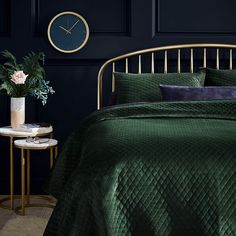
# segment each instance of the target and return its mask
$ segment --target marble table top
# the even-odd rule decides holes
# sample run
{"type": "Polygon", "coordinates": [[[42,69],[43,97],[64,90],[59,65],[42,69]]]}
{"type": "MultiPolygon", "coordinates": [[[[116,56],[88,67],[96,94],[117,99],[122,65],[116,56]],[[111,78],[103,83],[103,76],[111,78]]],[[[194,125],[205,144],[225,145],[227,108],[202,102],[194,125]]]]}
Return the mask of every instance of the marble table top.
{"type": "Polygon", "coordinates": [[[0,136],[6,136],[23,137],[34,136],[46,134],[53,132],[53,128],[52,126],[48,127],[33,128],[32,127],[31,132],[25,131],[18,131],[14,130],[9,126],[5,126],[7,127],[1,127],[0,130],[0,136]]]}
{"type": "Polygon", "coordinates": [[[15,146],[16,146],[20,148],[22,147],[23,148],[28,149],[26,148],[31,149],[46,149],[57,145],[58,143],[58,141],[54,139],[48,139],[48,142],[38,144],[38,143],[31,142],[27,142],[26,139],[18,139],[20,140],[15,140],[14,142],[15,146]]]}

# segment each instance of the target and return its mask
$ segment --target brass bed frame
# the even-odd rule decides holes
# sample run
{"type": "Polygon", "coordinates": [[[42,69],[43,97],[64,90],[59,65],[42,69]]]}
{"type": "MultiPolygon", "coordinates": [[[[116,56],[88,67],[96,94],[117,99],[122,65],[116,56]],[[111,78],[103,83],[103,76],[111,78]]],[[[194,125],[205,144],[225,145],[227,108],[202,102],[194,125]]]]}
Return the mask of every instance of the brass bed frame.
{"type": "Polygon", "coordinates": [[[116,91],[115,90],[115,81],[114,74],[116,66],[116,62],[124,60],[125,64],[125,73],[129,73],[129,58],[136,56],[138,56],[138,73],[141,74],[142,72],[142,56],[145,54],[150,54],[151,59],[150,72],[155,74],[155,53],[160,52],[164,52],[164,73],[168,73],[168,51],[173,50],[177,51],[177,73],[181,73],[181,49],[190,49],[190,72],[193,73],[194,65],[194,49],[199,49],[203,50],[203,67],[207,67],[207,49],[212,48],[216,50],[216,69],[220,69],[220,49],[228,49],[229,57],[229,69],[232,70],[233,68],[233,49],[236,49],[236,45],[226,44],[183,44],[181,45],[174,45],[159,47],[152,48],[136,51],[119,56],[111,59],[105,62],[100,69],[98,74],[97,95],[97,109],[100,110],[102,106],[102,88],[104,71],[106,70],[109,65],[112,65],[112,92],[116,91]]]}

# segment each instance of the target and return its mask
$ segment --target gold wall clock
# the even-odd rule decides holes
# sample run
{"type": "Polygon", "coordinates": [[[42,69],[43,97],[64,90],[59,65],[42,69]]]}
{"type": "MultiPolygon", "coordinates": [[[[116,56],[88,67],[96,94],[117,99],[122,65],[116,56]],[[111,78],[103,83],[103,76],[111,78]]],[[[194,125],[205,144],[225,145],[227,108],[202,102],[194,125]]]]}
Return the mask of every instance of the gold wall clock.
{"type": "Polygon", "coordinates": [[[76,52],[84,47],[88,40],[89,36],[89,27],[85,19],[80,15],[74,12],[67,11],[58,14],[51,20],[49,24],[47,34],[48,32],[48,38],[52,46],[59,51],[65,53],[72,53],[76,52]]]}

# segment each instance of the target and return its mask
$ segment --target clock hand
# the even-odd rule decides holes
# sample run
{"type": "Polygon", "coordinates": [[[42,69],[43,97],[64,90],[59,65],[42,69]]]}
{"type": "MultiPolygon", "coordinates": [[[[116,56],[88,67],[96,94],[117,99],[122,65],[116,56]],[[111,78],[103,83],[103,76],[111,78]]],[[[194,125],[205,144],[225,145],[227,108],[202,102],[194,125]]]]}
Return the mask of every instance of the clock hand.
{"type": "Polygon", "coordinates": [[[67,33],[71,34],[71,32],[64,28],[65,27],[59,26],[62,30],[66,31],[66,34],[69,34],[67,33]]]}
{"type": "Polygon", "coordinates": [[[66,34],[68,34],[70,32],[71,34],[71,30],[76,26],[79,21],[78,19],[74,24],[68,31],[66,34]]]}

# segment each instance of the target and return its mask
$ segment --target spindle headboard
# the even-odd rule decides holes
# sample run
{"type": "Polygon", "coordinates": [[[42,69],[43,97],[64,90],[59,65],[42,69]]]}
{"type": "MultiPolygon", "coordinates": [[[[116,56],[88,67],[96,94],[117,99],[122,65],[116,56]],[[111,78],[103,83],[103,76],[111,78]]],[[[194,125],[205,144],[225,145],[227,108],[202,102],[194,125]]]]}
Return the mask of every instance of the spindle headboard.
{"type": "Polygon", "coordinates": [[[202,66],[205,67],[207,66],[207,49],[212,48],[216,50],[216,69],[220,69],[220,49],[228,50],[229,60],[229,69],[233,70],[233,49],[236,49],[236,45],[224,44],[183,44],[181,45],[173,45],[160,47],[152,48],[136,51],[119,56],[111,59],[105,62],[100,69],[98,74],[97,97],[97,110],[101,109],[102,105],[102,90],[103,78],[104,72],[109,65],[112,65],[112,92],[116,91],[115,90],[115,80],[113,72],[115,72],[115,63],[124,60],[125,62],[125,72],[128,73],[129,71],[129,58],[133,57],[138,56],[138,73],[142,74],[142,55],[146,54],[150,54],[151,59],[150,72],[155,74],[155,54],[159,52],[164,52],[164,73],[168,73],[168,51],[172,50],[176,50],[177,59],[176,57],[177,63],[177,72],[181,74],[181,49],[190,49],[190,72],[193,73],[194,63],[194,49],[198,49],[203,51],[203,61],[202,66]]]}

